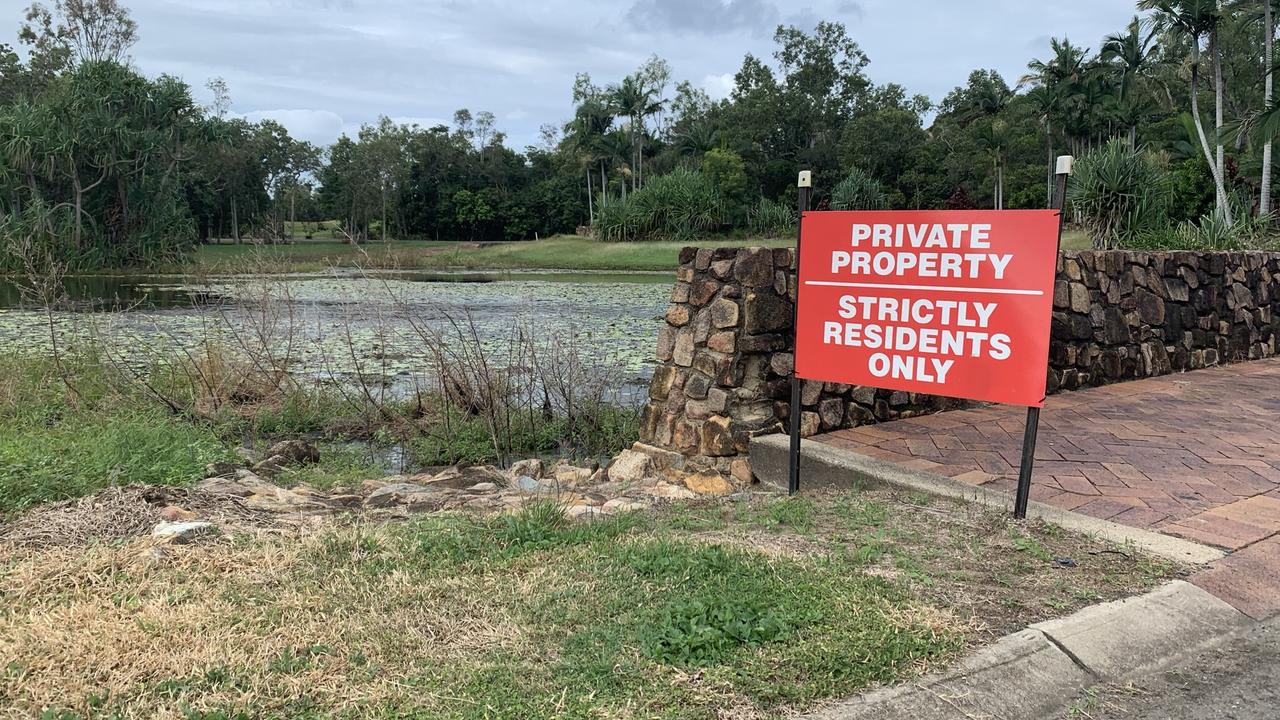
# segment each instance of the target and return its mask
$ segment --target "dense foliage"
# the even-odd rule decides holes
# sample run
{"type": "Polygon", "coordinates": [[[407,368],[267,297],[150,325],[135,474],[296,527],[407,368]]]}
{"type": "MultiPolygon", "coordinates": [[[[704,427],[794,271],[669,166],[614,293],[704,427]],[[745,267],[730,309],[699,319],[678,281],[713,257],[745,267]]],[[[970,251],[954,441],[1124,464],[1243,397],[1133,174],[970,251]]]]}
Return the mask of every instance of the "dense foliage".
{"type": "Polygon", "coordinates": [[[811,31],[779,26],[772,59],[745,56],[728,97],[716,101],[688,82],[674,82],[669,64],[655,56],[616,83],[600,85],[583,73],[572,84],[573,116],[561,126],[545,125],[540,145],[514,151],[489,112],[456,111],[451,126],[405,126],[385,118],[321,150],[294,139],[274,121],[251,123],[232,115],[227,84],[212,79],[213,105],[197,107],[184,83],[172,77],[145,78],[126,64],[138,29],[118,0],[79,0],[29,9],[20,36],[25,53],[0,45],[0,226],[12,246],[3,263],[12,269],[16,256],[42,248],[78,267],[155,263],[215,237],[275,241],[297,230],[288,220],[336,220],[350,242],[378,239],[515,240],[565,233],[588,224],[605,240],[683,239],[714,232],[786,233],[794,223],[792,187],[797,169],[813,170],[817,208],[1033,208],[1053,203],[1055,155],[1081,156],[1084,185],[1073,194],[1073,219],[1093,233],[1097,245],[1173,242],[1191,226],[1251,237],[1274,205],[1272,138],[1280,132],[1280,113],[1271,99],[1276,0],[1140,0],[1134,22],[1091,49],[1057,38],[1014,84],[993,70],[978,70],[937,104],[893,84],[875,85],[866,74],[870,61],[842,24],[820,21],[811,31]]]}

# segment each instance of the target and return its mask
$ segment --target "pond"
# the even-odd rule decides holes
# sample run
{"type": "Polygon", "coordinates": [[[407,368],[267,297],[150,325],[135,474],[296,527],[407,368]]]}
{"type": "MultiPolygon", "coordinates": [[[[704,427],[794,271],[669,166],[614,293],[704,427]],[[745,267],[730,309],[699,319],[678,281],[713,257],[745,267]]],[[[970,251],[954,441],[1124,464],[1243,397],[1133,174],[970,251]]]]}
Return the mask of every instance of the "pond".
{"type": "MultiPolygon", "coordinates": [[[[429,360],[424,333],[440,333],[441,342],[466,336],[497,356],[508,351],[514,337],[554,338],[612,371],[620,386],[640,387],[652,373],[655,344],[671,286],[672,273],[548,272],[448,272],[337,272],[275,276],[233,276],[198,279],[175,276],[99,276],[66,279],[67,306],[51,316],[62,345],[91,340],[112,345],[124,356],[153,360],[159,353],[192,348],[229,332],[289,345],[290,369],[297,374],[333,377],[348,374],[406,377],[425,372],[429,360]]],[[[50,344],[49,317],[41,309],[25,306],[16,283],[0,281],[0,349],[47,353],[50,344]]]]}

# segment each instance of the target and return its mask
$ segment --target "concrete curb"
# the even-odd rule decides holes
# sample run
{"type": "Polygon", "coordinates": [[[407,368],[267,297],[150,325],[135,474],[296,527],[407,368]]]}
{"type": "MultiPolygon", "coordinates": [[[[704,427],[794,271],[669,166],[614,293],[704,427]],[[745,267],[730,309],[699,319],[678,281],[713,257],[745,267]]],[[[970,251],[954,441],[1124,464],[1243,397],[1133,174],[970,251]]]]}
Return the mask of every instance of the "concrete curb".
{"type": "Polygon", "coordinates": [[[1039,718],[1062,708],[1080,691],[1094,684],[1124,682],[1163,668],[1251,624],[1245,616],[1208,593],[1184,581],[1173,581],[1145,595],[1089,607],[1065,618],[1031,626],[975,653],[953,670],[898,687],[877,690],[830,706],[805,717],[811,720],[932,720],[1018,718],[1039,718]]]}
{"type": "MultiPolygon", "coordinates": [[[[887,486],[911,490],[1011,511],[1013,498],[1005,493],[968,485],[943,476],[882,461],[822,443],[804,440],[801,449],[801,473],[804,488],[847,488],[854,489],[887,486]]],[[[1123,545],[1129,545],[1153,555],[1183,563],[1203,565],[1226,557],[1224,552],[1198,543],[1090,517],[1034,501],[1029,506],[1028,515],[1073,531],[1090,535],[1123,545]]],[[[764,484],[781,489],[787,487],[789,440],[787,435],[769,435],[751,439],[750,461],[753,472],[764,484]]]]}

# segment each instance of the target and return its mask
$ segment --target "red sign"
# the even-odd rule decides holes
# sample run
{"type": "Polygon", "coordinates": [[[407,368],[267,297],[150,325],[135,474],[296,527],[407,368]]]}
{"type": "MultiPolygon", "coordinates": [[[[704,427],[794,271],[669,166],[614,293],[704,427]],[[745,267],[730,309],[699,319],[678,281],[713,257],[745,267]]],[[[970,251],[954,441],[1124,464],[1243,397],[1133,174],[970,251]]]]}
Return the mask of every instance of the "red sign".
{"type": "Polygon", "coordinates": [[[1044,400],[1059,227],[1059,210],[1019,211],[805,212],[802,227],[795,373],[802,378],[985,401],[1040,407],[1044,400]]]}

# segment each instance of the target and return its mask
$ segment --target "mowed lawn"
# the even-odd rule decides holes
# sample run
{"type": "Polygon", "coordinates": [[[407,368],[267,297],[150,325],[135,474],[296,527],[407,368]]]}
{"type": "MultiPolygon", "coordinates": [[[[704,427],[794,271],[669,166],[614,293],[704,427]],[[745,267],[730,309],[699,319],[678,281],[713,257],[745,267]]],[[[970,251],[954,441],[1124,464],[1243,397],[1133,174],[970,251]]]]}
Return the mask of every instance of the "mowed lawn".
{"type": "Polygon", "coordinates": [[[732,240],[671,242],[606,243],[579,236],[558,236],[541,240],[490,244],[418,241],[393,241],[389,243],[370,243],[357,247],[335,241],[299,240],[293,244],[268,246],[219,244],[202,246],[197,251],[189,267],[174,269],[197,270],[214,274],[243,271],[250,269],[289,272],[319,271],[330,267],[421,270],[472,269],[541,269],[639,271],[670,271],[677,267],[680,249],[689,245],[704,247],[731,247],[755,245],[785,247],[794,245],[794,239],[751,238],[732,240]]]}
{"type": "MultiPolygon", "coordinates": [[[[1177,569],[1043,524],[1020,525],[985,510],[919,495],[876,492],[697,503],[582,522],[569,522],[559,507],[545,501],[504,516],[440,515],[395,524],[351,517],[298,528],[226,527],[220,537],[188,545],[152,547],[148,540],[0,546],[0,651],[8,664],[0,688],[0,703],[16,717],[79,718],[619,718],[783,718],[875,685],[898,682],[947,665],[968,649],[1036,621],[1146,589],[1177,569]]],[[[74,522],[75,513],[60,509],[59,522],[74,522]]]]}

